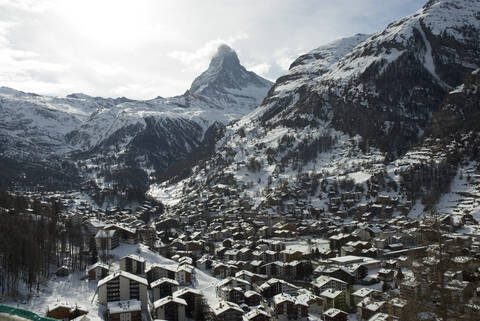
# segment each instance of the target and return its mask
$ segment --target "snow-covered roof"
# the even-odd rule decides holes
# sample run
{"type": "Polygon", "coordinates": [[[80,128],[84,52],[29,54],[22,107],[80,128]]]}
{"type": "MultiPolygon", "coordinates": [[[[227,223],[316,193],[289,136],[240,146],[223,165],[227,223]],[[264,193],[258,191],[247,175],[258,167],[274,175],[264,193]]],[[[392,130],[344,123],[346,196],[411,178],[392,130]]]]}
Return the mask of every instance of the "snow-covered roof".
{"type": "Polygon", "coordinates": [[[199,290],[191,288],[186,287],[181,289],[180,289],[172,293],[172,296],[176,297],[177,296],[181,296],[187,293],[192,293],[196,295],[202,295],[202,292],[199,290]]]}
{"type": "Polygon", "coordinates": [[[266,317],[270,318],[270,315],[266,312],[257,308],[250,311],[246,314],[244,316],[244,320],[250,320],[256,317],[257,316],[262,315],[266,317]]]}
{"type": "Polygon", "coordinates": [[[96,233],[95,238],[111,238],[115,235],[116,231],[114,230],[100,230],[96,233]]]}
{"type": "Polygon", "coordinates": [[[116,278],[121,276],[138,282],[147,286],[148,284],[147,280],[144,278],[128,272],[121,270],[119,270],[108,276],[100,280],[99,280],[97,288],[116,278]]]}
{"type": "Polygon", "coordinates": [[[332,277],[324,275],[322,275],[320,276],[312,282],[312,284],[320,288],[329,283],[330,282],[337,282],[343,284],[347,284],[345,281],[332,277]]]}
{"type": "Polygon", "coordinates": [[[335,308],[331,308],[324,312],[324,315],[326,315],[330,317],[334,317],[338,315],[344,313],[342,314],[346,314],[348,313],[341,310],[335,308]]]}
{"type": "Polygon", "coordinates": [[[151,283],[151,288],[154,288],[164,283],[168,283],[173,284],[177,286],[179,286],[179,285],[178,281],[168,278],[163,277],[151,283]]]}
{"type": "Polygon", "coordinates": [[[342,293],[344,291],[331,289],[325,289],[320,295],[320,296],[325,297],[330,299],[334,299],[342,293]]]}
{"type": "Polygon", "coordinates": [[[183,299],[179,297],[168,296],[154,302],[154,308],[157,309],[157,308],[169,303],[172,302],[186,306],[187,306],[187,302],[183,299]]]}
{"type": "Polygon", "coordinates": [[[99,267],[109,270],[109,266],[108,265],[104,263],[99,261],[88,267],[88,271],[89,271],[96,268],[97,267],[99,267]]]}
{"type": "Polygon", "coordinates": [[[145,259],[137,255],[133,254],[128,254],[130,255],[125,256],[119,259],[122,260],[128,258],[135,260],[142,263],[146,261],[145,259]]]}
{"type": "Polygon", "coordinates": [[[221,301],[219,304],[219,306],[213,309],[214,312],[217,316],[231,309],[235,310],[243,314],[244,311],[240,308],[240,306],[234,303],[226,301],[221,301]]]}
{"type": "Polygon", "coordinates": [[[371,294],[371,293],[376,291],[376,290],[369,288],[361,288],[354,292],[352,295],[360,297],[365,297],[371,294]]]}

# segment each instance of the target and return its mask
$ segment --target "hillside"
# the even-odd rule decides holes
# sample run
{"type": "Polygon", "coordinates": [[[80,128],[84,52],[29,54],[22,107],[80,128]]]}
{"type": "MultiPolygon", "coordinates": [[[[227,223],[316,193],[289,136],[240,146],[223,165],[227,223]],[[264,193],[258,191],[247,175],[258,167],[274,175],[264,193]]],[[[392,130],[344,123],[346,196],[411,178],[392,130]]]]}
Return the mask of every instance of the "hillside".
{"type": "Polygon", "coordinates": [[[472,127],[476,117],[477,98],[463,99],[462,92],[477,97],[478,93],[470,85],[479,65],[480,35],[480,1],[429,1],[422,9],[412,15],[390,24],[385,30],[370,36],[360,34],[333,42],[298,58],[285,76],[279,78],[261,106],[226,129],[225,136],[217,142],[217,152],[212,158],[195,166],[192,177],[175,184],[163,183],[152,186],[149,193],[181,213],[189,202],[206,203],[215,195],[230,204],[247,202],[259,212],[288,213],[286,206],[288,202],[308,204],[306,207],[324,211],[346,211],[359,204],[371,202],[371,197],[380,193],[398,196],[402,204],[415,215],[431,208],[445,192],[463,160],[475,153],[478,130],[472,127]],[[362,196],[347,208],[331,207],[330,194],[339,195],[354,192],[362,196]],[[433,126],[443,117],[452,118],[452,128],[438,131],[444,125],[433,126]],[[476,132],[459,131],[465,119],[472,119],[471,128],[476,132]],[[418,181],[420,175],[428,181],[418,181]],[[458,131],[454,138],[451,130],[458,131]]]}

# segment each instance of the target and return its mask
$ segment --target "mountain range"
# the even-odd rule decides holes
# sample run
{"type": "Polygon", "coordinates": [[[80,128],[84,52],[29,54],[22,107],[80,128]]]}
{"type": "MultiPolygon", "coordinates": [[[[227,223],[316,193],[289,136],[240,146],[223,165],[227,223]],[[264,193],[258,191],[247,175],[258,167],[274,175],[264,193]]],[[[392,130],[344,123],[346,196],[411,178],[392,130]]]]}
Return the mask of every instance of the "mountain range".
{"type": "Polygon", "coordinates": [[[57,182],[89,182],[103,188],[117,184],[123,187],[141,186],[141,190],[171,206],[187,203],[199,195],[224,193],[263,208],[279,195],[295,195],[295,201],[302,199],[317,207],[327,208],[328,193],[333,190],[399,193],[402,200],[413,204],[420,198],[424,204],[438,203],[456,174],[467,168],[476,168],[479,143],[478,130],[478,77],[480,65],[480,0],[431,0],[415,13],[392,23],[376,34],[358,34],[324,45],[297,58],[286,73],[273,84],[244,68],[233,50],[225,45],[219,47],[207,70],[194,80],[189,90],[179,96],[140,101],[123,98],[110,99],[73,94],[64,98],[40,96],[7,88],[0,88],[0,160],[8,170],[0,173],[2,184],[28,177],[40,177],[30,183],[59,186],[57,182]]]}
{"type": "Polygon", "coordinates": [[[296,195],[291,201],[305,200],[313,206],[328,208],[328,192],[333,190],[362,191],[373,189],[371,193],[398,191],[404,201],[413,202],[420,198],[425,203],[438,201],[464,163],[477,153],[478,139],[477,112],[479,95],[476,82],[480,60],[480,0],[431,0],[415,13],[392,23],[383,30],[373,35],[358,34],[320,47],[296,59],[291,65],[287,74],[279,78],[259,107],[233,124],[227,126],[224,137],[217,142],[216,153],[207,161],[198,163],[191,177],[182,181],[173,180],[152,186],[148,193],[170,205],[181,204],[191,201],[192,196],[202,192],[236,194],[239,199],[246,199],[260,208],[272,203],[272,199],[291,194],[296,195]]]}
{"type": "Polygon", "coordinates": [[[190,88],[183,95],[167,98],[158,97],[154,99],[141,101],[124,98],[109,98],[93,97],[83,94],[72,94],[62,98],[27,93],[4,87],[0,88],[0,155],[8,164],[21,162],[51,164],[66,161],[76,163],[80,174],[90,173],[97,183],[103,185],[107,172],[124,168],[140,168],[148,172],[160,173],[177,161],[182,159],[205,139],[231,122],[246,114],[259,105],[273,83],[247,70],[241,65],[237,55],[229,46],[221,45],[212,59],[207,70],[194,80],[190,88]]]}

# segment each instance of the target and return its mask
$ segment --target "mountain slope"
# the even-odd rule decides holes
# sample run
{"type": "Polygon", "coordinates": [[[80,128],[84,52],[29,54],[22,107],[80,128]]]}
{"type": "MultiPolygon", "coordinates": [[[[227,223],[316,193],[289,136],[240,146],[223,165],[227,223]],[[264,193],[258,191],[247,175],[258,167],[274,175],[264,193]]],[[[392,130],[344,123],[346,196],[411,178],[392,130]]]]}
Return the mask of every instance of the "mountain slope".
{"type": "MultiPolygon", "coordinates": [[[[174,180],[151,187],[149,194],[181,210],[184,204],[196,201],[191,195],[195,195],[200,202],[208,200],[209,195],[223,194],[226,202],[248,201],[255,206],[256,212],[285,213],[284,202],[302,202],[325,211],[331,210],[328,195],[340,192],[361,193],[362,197],[353,203],[366,202],[380,192],[397,195],[408,211],[417,200],[438,200],[438,196],[445,191],[465,148],[461,140],[450,141],[452,145],[436,143],[436,137],[423,137],[425,130],[430,136],[430,123],[438,119],[437,113],[446,106],[445,102],[452,101],[451,93],[467,79],[463,88],[468,88],[469,75],[480,66],[480,1],[439,0],[429,2],[420,10],[412,15],[391,24],[385,30],[370,36],[358,35],[328,44],[300,57],[292,64],[288,73],[278,79],[261,106],[226,129],[224,138],[217,142],[217,152],[213,157],[193,168],[193,176],[178,183],[174,180]]],[[[461,110],[471,110],[477,101],[472,99],[461,110]]],[[[478,123],[478,115],[467,112],[474,120],[478,123]]],[[[462,98],[458,99],[452,106],[459,106],[462,98]]]]}
{"type": "Polygon", "coordinates": [[[301,58],[293,63],[287,76],[279,79],[258,114],[262,113],[260,120],[272,127],[288,119],[292,122],[300,124],[317,119],[329,122],[337,129],[348,133],[361,135],[382,149],[396,155],[404,152],[418,140],[433,111],[437,109],[446,93],[452,88],[458,86],[466,75],[480,65],[479,39],[480,31],[480,2],[476,0],[429,1],[423,8],[414,14],[391,24],[383,31],[368,38],[339,59],[319,68],[316,64],[321,61],[322,57],[307,60],[302,68],[313,72],[298,75],[297,69],[305,59],[301,58]]]}
{"type": "Polygon", "coordinates": [[[245,69],[240,63],[236,53],[226,45],[222,45],[212,60],[208,69],[193,82],[191,89],[181,96],[140,101],[123,98],[108,99],[78,94],[73,94],[64,98],[48,97],[25,93],[6,88],[0,89],[0,156],[15,159],[47,160],[52,157],[70,159],[81,162],[93,178],[98,178],[98,168],[112,167],[119,168],[142,168],[151,173],[155,171],[159,174],[174,163],[182,159],[202,142],[204,134],[211,126],[223,126],[243,116],[260,104],[272,85],[270,82],[245,69]]]}

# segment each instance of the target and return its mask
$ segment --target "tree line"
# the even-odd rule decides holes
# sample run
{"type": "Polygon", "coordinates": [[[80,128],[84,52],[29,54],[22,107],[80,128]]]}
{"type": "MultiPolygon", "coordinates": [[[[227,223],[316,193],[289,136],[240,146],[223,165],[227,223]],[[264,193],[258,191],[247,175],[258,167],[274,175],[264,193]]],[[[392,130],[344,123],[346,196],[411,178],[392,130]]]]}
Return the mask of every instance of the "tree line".
{"type": "Polygon", "coordinates": [[[3,191],[0,195],[0,297],[11,296],[17,296],[22,288],[30,292],[39,290],[41,284],[59,267],[65,265],[71,270],[76,269],[82,270],[96,259],[91,257],[89,253],[89,239],[85,237],[80,226],[62,217],[60,203],[53,201],[45,203],[19,195],[13,195],[3,191]]]}

